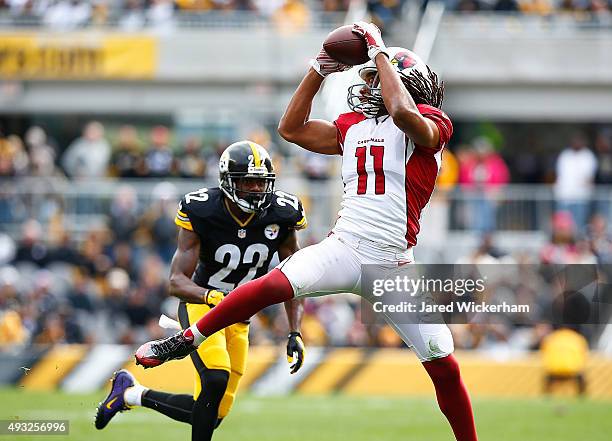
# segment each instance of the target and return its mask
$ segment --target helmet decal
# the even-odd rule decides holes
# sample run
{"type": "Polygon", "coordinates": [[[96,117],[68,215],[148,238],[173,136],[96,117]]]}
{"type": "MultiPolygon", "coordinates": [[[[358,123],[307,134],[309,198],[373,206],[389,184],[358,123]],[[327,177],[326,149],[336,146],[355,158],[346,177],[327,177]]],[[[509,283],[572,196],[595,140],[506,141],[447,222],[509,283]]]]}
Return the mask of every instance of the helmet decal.
{"type": "MultiPolygon", "coordinates": [[[[417,54],[405,48],[399,47],[388,47],[388,51],[391,63],[404,85],[410,92],[416,104],[429,104],[439,108],[442,102],[444,91],[443,83],[438,81],[438,77],[424,62],[417,54]]],[[[370,61],[359,69],[359,76],[367,84],[359,83],[349,86],[347,97],[348,106],[352,111],[361,113],[367,118],[376,118],[388,113],[383,100],[382,93],[379,83],[375,80],[371,82],[367,81],[370,74],[377,73],[376,65],[370,61]]]]}
{"type": "Polygon", "coordinates": [[[224,151],[220,158],[219,163],[219,169],[220,173],[223,173],[228,171],[229,167],[229,153],[226,149],[226,151],[224,151]]]}
{"type": "Polygon", "coordinates": [[[400,71],[414,66],[417,64],[417,60],[408,52],[402,52],[395,53],[395,55],[391,61],[392,64],[396,66],[400,71]]]}

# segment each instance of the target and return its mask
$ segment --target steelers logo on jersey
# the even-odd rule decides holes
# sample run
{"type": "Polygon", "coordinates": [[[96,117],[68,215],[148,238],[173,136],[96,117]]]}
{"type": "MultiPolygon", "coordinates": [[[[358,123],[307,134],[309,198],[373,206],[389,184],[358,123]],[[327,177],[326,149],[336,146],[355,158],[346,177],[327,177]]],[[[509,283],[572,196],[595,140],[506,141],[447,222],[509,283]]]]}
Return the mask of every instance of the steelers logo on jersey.
{"type": "Polygon", "coordinates": [[[264,231],[265,237],[271,240],[272,240],[276,239],[278,235],[280,230],[280,226],[277,224],[271,224],[267,226],[266,226],[264,231]]]}

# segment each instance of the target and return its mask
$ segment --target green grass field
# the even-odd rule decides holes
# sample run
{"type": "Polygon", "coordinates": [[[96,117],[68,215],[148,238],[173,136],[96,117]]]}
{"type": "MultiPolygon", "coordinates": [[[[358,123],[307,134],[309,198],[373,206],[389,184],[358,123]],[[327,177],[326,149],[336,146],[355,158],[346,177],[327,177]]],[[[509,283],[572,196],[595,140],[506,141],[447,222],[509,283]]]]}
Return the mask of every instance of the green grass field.
{"type": "MultiPolygon", "coordinates": [[[[455,439],[433,400],[425,399],[398,399],[342,396],[310,397],[297,396],[265,398],[241,396],[233,411],[215,435],[215,441],[365,441],[388,440],[434,441],[455,439]]],[[[612,402],[568,400],[492,400],[476,399],[474,403],[480,439],[500,441],[608,441],[612,433],[612,402]]],[[[152,440],[177,441],[190,439],[189,427],[169,419],[148,409],[137,409],[118,415],[104,431],[96,431],[92,424],[95,404],[101,399],[103,394],[87,395],[67,395],[59,393],[38,393],[26,392],[21,389],[0,389],[0,419],[70,419],[70,436],[0,437],[0,441],[4,439],[26,440],[30,439],[124,441],[152,440]]]]}

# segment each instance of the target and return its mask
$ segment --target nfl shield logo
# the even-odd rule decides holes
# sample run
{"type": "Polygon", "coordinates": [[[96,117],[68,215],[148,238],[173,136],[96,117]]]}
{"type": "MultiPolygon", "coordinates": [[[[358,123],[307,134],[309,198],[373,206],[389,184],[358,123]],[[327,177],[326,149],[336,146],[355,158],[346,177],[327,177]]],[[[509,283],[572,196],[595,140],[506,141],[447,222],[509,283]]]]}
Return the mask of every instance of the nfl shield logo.
{"type": "Polygon", "coordinates": [[[239,229],[238,232],[238,238],[242,239],[246,237],[246,230],[244,229],[239,229]]]}

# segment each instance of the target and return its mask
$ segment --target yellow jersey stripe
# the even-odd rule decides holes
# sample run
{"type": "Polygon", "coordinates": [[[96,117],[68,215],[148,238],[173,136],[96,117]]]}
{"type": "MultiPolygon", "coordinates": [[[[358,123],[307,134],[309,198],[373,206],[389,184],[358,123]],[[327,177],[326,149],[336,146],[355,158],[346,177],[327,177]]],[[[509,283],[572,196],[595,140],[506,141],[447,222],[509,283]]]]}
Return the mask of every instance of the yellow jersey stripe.
{"type": "Polygon", "coordinates": [[[189,222],[190,222],[190,219],[189,218],[185,216],[181,216],[181,215],[177,213],[176,218],[177,218],[182,221],[189,222]]]}
{"type": "Polygon", "coordinates": [[[293,229],[297,230],[301,230],[306,228],[308,224],[306,217],[304,216],[303,218],[294,225],[293,229]]]}
{"type": "Polygon", "coordinates": [[[250,145],[254,158],[254,166],[256,167],[260,167],[261,165],[261,161],[258,149],[256,145],[254,143],[250,142],[249,143],[249,147],[250,145]]]}
{"type": "Polygon", "coordinates": [[[177,213],[181,216],[187,218],[188,218],[188,215],[180,210],[177,210],[177,213]]]}
{"type": "Polygon", "coordinates": [[[177,217],[175,219],[175,224],[190,231],[193,231],[193,228],[191,222],[185,221],[182,220],[177,217]]]}

